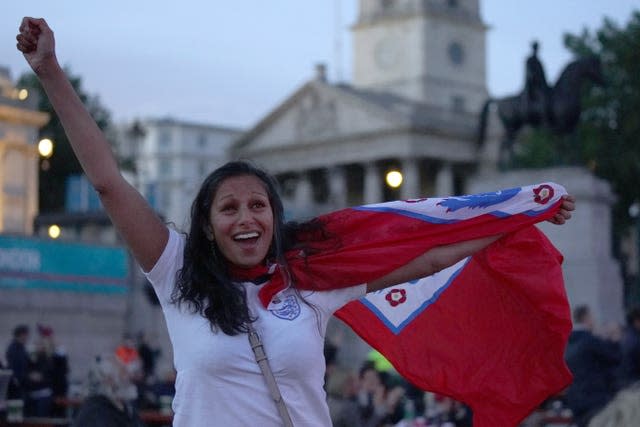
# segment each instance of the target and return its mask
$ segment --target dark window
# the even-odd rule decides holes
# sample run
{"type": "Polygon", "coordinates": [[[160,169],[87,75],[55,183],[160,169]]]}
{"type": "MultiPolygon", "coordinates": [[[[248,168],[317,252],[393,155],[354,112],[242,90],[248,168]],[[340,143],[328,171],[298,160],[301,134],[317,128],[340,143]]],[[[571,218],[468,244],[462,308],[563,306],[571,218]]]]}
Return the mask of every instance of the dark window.
{"type": "Polygon", "coordinates": [[[448,48],[448,54],[451,61],[454,65],[461,65],[464,60],[464,50],[461,44],[457,42],[452,42],[448,48]]]}
{"type": "Polygon", "coordinates": [[[451,99],[452,103],[451,106],[452,106],[452,110],[456,112],[463,112],[466,110],[465,105],[465,98],[462,96],[458,95],[454,95],[451,99]]]}

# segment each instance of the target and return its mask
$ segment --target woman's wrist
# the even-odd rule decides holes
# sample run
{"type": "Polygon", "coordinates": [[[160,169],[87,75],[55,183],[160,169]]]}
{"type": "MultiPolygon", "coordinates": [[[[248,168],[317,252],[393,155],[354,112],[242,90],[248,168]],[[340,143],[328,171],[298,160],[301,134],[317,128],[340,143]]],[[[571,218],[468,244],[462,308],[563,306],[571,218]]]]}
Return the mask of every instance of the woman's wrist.
{"type": "Polygon", "coordinates": [[[64,74],[60,66],[54,53],[40,61],[38,65],[33,68],[33,70],[37,77],[41,80],[43,80],[54,77],[58,74],[62,72],[64,74]]]}

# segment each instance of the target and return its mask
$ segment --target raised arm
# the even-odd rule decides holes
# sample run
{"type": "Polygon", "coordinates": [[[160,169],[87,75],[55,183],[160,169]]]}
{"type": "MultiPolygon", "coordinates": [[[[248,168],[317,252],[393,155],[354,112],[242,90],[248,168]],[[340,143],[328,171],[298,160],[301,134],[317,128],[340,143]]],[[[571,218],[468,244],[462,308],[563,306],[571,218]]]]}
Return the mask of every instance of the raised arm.
{"type": "Polygon", "coordinates": [[[367,284],[367,292],[377,291],[390,286],[429,276],[450,266],[482,249],[500,238],[500,235],[496,235],[478,239],[466,241],[448,245],[440,246],[433,248],[419,256],[407,264],[388,274],[367,284]]]}
{"type": "Polygon", "coordinates": [[[61,121],[72,148],[89,180],[98,193],[107,212],[116,228],[143,269],[147,270],[151,269],[161,254],[168,238],[168,229],[141,195],[122,176],[107,140],[84,106],[58,63],[55,53],[55,42],[53,33],[44,19],[38,19],[25,17],[21,23],[17,37],[17,46],[39,79],[52,105],[61,121]]]}
{"type": "MultiPolygon", "coordinates": [[[[419,256],[407,264],[388,274],[367,284],[367,292],[370,292],[383,289],[387,287],[428,276],[438,272],[479,251],[500,238],[500,235],[495,235],[473,240],[465,241],[453,244],[435,247],[419,256]]],[[[575,211],[575,201],[574,197],[569,195],[564,197],[562,202],[556,214],[547,221],[558,225],[561,225],[571,218],[573,209],[575,211]]]]}

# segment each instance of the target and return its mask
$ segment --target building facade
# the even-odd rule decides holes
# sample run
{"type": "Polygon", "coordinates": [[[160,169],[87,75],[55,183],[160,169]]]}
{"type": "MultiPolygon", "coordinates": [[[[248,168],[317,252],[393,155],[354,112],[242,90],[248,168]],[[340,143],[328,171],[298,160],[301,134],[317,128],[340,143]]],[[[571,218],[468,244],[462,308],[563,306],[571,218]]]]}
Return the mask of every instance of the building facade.
{"type": "Polygon", "coordinates": [[[121,159],[130,159],[133,172],[129,174],[134,184],[163,218],[181,228],[187,226],[191,204],[204,178],[217,167],[228,160],[228,148],[232,141],[241,134],[241,130],[234,128],[194,123],[165,118],[144,120],[121,126],[117,140],[121,143],[117,149],[121,159]]]}
{"type": "Polygon", "coordinates": [[[614,199],[609,186],[586,171],[573,168],[502,173],[497,168],[502,129],[494,112],[490,114],[489,135],[482,146],[477,143],[478,118],[481,108],[489,96],[486,87],[485,25],[479,13],[479,0],[360,0],[358,20],[353,27],[353,83],[335,84],[327,81],[323,65],[318,66],[314,77],[280,103],[232,146],[233,155],[252,159],[278,176],[284,190],[286,211],[292,217],[307,217],[343,207],[391,200],[473,193],[503,189],[550,180],[565,184],[568,190],[579,198],[579,210],[566,227],[543,226],[547,234],[565,254],[564,270],[569,300],[572,305],[589,304],[600,323],[619,322],[623,316],[622,282],[620,268],[611,251],[610,209],[614,199]],[[404,180],[398,189],[390,188],[384,181],[389,171],[400,171],[404,180]],[[604,228],[593,227],[595,218],[603,224],[604,228]]]}
{"type": "Polygon", "coordinates": [[[296,91],[238,140],[232,148],[234,155],[253,159],[278,176],[283,186],[289,212],[295,216],[313,215],[325,210],[357,204],[437,194],[463,193],[466,178],[475,171],[480,149],[475,142],[478,112],[487,97],[485,63],[485,25],[480,17],[478,1],[412,0],[395,1],[361,0],[358,19],[353,28],[353,84],[332,84],[327,81],[324,66],[318,64],[315,77],[296,91]],[[385,185],[385,175],[392,170],[401,172],[404,181],[398,190],[385,185]]]}
{"type": "Polygon", "coordinates": [[[38,211],[38,179],[39,157],[37,148],[38,140],[38,130],[48,122],[49,115],[37,110],[38,101],[37,97],[26,89],[16,87],[12,81],[8,69],[0,67],[0,233],[11,233],[30,234],[33,229],[33,221],[38,211]]]}

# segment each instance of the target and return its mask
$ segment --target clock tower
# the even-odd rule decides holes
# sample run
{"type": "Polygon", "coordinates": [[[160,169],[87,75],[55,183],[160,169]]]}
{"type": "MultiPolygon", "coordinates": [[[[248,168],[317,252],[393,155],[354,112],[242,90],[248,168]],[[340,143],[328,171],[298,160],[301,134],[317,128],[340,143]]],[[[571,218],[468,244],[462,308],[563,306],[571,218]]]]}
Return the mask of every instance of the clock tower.
{"type": "Polygon", "coordinates": [[[487,28],[479,14],[479,0],[359,0],[359,13],[358,20],[352,29],[354,50],[353,85],[359,88],[392,93],[414,101],[457,112],[478,112],[487,97],[485,55],[485,33],[487,28]]]}

